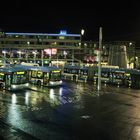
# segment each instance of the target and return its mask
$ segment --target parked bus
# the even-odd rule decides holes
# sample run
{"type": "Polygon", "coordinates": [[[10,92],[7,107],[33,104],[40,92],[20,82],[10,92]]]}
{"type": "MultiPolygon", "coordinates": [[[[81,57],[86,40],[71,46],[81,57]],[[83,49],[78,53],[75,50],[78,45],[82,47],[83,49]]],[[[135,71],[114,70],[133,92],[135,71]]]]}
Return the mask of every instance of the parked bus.
{"type": "Polygon", "coordinates": [[[1,89],[12,90],[24,89],[29,87],[28,71],[22,68],[12,67],[3,67],[5,68],[0,68],[0,87],[1,89]]]}
{"type": "Polygon", "coordinates": [[[29,82],[35,84],[39,85],[40,86],[57,86],[62,85],[61,73],[61,69],[55,66],[46,66],[48,67],[42,66],[37,66],[21,65],[16,65],[16,67],[20,67],[25,69],[28,70],[29,74],[29,82]]]}
{"type": "Polygon", "coordinates": [[[81,70],[81,66],[77,65],[72,66],[74,65],[65,65],[64,68],[63,72],[63,76],[66,80],[67,79],[73,80],[74,77],[78,77],[79,76],[81,71],[79,70],[81,70]]]}
{"type": "MultiPolygon", "coordinates": [[[[118,85],[122,85],[127,84],[127,87],[129,84],[130,86],[131,80],[130,72],[126,69],[121,69],[117,66],[102,66],[101,69],[101,82],[104,83],[114,84],[118,85]]],[[[98,75],[98,66],[77,66],[67,65],[64,67],[64,71],[63,74],[65,77],[66,79],[69,76],[73,81],[74,79],[72,77],[76,76],[77,78],[77,82],[80,78],[80,80],[84,80],[85,82],[85,78],[88,82],[88,80],[92,81],[96,81],[97,83],[98,75]]]]}

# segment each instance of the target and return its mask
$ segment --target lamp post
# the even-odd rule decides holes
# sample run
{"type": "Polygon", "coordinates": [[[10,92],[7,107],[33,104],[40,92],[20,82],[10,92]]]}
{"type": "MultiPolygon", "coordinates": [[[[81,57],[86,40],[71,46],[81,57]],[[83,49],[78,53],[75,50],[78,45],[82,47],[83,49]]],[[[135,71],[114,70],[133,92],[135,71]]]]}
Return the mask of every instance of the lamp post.
{"type": "Polygon", "coordinates": [[[21,58],[21,54],[22,52],[20,50],[16,52],[19,54],[19,59],[18,57],[20,63],[21,58]]]}
{"type": "Polygon", "coordinates": [[[81,29],[81,47],[85,46],[82,44],[84,44],[83,41],[83,36],[85,32],[85,30],[83,29],[81,29]]]}
{"type": "Polygon", "coordinates": [[[63,51],[64,57],[66,60],[67,52],[66,51],[63,51]]]}
{"type": "Polygon", "coordinates": [[[130,64],[130,57],[131,57],[130,53],[132,50],[131,51],[132,42],[129,43],[129,48],[127,49],[129,49],[128,53],[129,63],[129,69],[131,65],[130,64]]]}
{"type": "Polygon", "coordinates": [[[81,29],[81,34],[83,37],[85,30],[84,29],[81,29]]]}
{"type": "Polygon", "coordinates": [[[136,55],[136,49],[134,45],[134,69],[137,68],[136,65],[137,58],[136,55]]]}
{"type": "Polygon", "coordinates": [[[4,49],[2,52],[4,55],[4,67],[6,64],[6,53],[7,53],[4,49]]]}
{"type": "Polygon", "coordinates": [[[83,36],[85,32],[85,30],[83,29],[81,29],[81,36],[79,45],[81,49],[79,49],[79,54],[80,64],[81,66],[81,60],[83,59],[85,53],[85,49],[83,41],[83,36]],[[81,55],[81,51],[83,53],[83,57],[81,55]],[[84,48],[84,49],[83,50],[83,48],[84,48]]]}
{"type": "Polygon", "coordinates": [[[102,42],[102,27],[100,27],[99,32],[99,53],[98,57],[99,55],[98,68],[98,83],[97,88],[99,92],[101,89],[101,56],[102,42]]]}
{"type": "Polygon", "coordinates": [[[44,64],[44,59],[43,61],[44,57],[44,50],[41,50],[41,55],[42,67],[44,64]]]}
{"type": "Polygon", "coordinates": [[[28,57],[29,53],[27,49],[25,53],[26,62],[28,62],[28,57]]]}
{"type": "Polygon", "coordinates": [[[49,58],[49,66],[53,65],[51,63],[52,59],[51,61],[52,57],[52,48],[50,49],[49,58]]]}
{"type": "Polygon", "coordinates": [[[36,63],[36,57],[37,51],[36,50],[32,52],[34,55],[34,63],[36,63]]]}

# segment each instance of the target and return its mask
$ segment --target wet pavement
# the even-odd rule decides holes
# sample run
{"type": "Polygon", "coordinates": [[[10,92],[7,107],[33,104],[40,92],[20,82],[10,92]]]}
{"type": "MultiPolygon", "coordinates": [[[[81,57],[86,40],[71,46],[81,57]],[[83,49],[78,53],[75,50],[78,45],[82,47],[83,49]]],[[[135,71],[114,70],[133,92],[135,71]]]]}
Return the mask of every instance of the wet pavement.
{"type": "Polygon", "coordinates": [[[136,90],[128,88],[109,86],[102,85],[102,89],[99,93],[96,89],[96,87],[93,83],[87,84],[88,83],[83,83],[65,82],[62,87],[50,88],[32,86],[30,90],[12,92],[4,91],[0,91],[0,139],[15,140],[26,140],[30,139],[47,140],[99,140],[140,140],[140,90],[136,90]]]}

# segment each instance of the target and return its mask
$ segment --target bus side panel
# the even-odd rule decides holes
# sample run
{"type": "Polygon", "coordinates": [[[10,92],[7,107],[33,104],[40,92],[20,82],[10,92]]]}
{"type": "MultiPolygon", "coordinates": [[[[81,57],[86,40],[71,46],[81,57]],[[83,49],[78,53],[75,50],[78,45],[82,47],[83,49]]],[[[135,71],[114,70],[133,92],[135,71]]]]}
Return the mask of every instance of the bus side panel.
{"type": "Polygon", "coordinates": [[[45,72],[44,71],[43,80],[43,84],[44,86],[48,86],[49,82],[49,73],[45,72]]]}

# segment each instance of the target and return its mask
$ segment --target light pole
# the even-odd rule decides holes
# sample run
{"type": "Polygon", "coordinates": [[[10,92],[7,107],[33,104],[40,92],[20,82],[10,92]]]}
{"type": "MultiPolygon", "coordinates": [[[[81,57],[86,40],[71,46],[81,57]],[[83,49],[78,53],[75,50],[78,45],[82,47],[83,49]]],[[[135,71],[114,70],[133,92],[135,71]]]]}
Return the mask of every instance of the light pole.
{"type": "Polygon", "coordinates": [[[66,51],[63,51],[64,57],[66,60],[67,52],[66,51]]]}
{"type": "Polygon", "coordinates": [[[136,49],[134,45],[134,69],[137,68],[136,65],[137,58],[136,55],[136,49]]]}
{"type": "Polygon", "coordinates": [[[50,49],[49,58],[49,66],[51,66],[52,53],[52,48],[50,49]]]}
{"type": "Polygon", "coordinates": [[[72,51],[72,67],[74,64],[74,48],[72,51]]]}
{"type": "MultiPolygon", "coordinates": [[[[85,30],[83,29],[81,29],[81,47],[85,46],[84,45],[83,40],[83,36],[85,32],[85,30]]],[[[85,49],[85,48],[84,47],[84,49],[85,49]]],[[[85,50],[84,51],[85,53],[85,50]]]]}
{"type": "Polygon", "coordinates": [[[43,61],[44,55],[44,50],[41,50],[41,54],[42,66],[44,65],[44,59],[43,61]]]}
{"type": "Polygon", "coordinates": [[[28,62],[28,57],[29,53],[27,49],[25,53],[26,62],[28,62]]]}
{"type": "Polygon", "coordinates": [[[97,88],[99,92],[101,89],[101,56],[102,42],[102,27],[100,27],[99,32],[99,55],[98,68],[98,83],[97,88]]]}
{"type": "Polygon", "coordinates": [[[84,29],[81,29],[81,36],[83,36],[85,31],[84,29]]]}
{"type": "Polygon", "coordinates": [[[6,53],[7,53],[4,49],[2,52],[4,55],[4,67],[6,64],[6,53]]]}
{"type": "Polygon", "coordinates": [[[131,65],[130,60],[130,56],[131,58],[130,52],[132,51],[131,46],[132,46],[132,42],[129,43],[129,49],[128,47],[129,52],[128,50],[129,63],[129,69],[131,65]]]}
{"type": "Polygon", "coordinates": [[[37,51],[36,50],[32,52],[34,55],[34,63],[36,63],[36,57],[37,51]]]}
{"type": "Polygon", "coordinates": [[[19,54],[19,63],[21,59],[21,53],[22,53],[20,50],[16,52],[19,54]]]}

